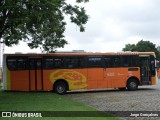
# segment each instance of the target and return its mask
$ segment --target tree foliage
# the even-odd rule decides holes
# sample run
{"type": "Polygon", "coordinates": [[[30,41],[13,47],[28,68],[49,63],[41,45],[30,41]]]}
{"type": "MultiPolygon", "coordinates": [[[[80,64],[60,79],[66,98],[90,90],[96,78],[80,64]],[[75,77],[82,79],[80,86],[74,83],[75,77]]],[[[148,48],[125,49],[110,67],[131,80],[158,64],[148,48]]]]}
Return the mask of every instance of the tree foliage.
{"type": "MultiPolygon", "coordinates": [[[[64,47],[64,45],[68,43],[67,42],[64,37],[66,22],[64,19],[65,15],[69,15],[70,17],[71,22],[77,24],[75,25],[79,26],[81,33],[85,30],[84,24],[86,24],[88,20],[88,15],[86,15],[86,12],[84,8],[77,5],[75,5],[67,4],[66,0],[0,0],[0,38],[1,42],[8,46],[13,46],[11,45],[17,44],[21,41],[23,41],[27,42],[28,46],[31,48],[36,48],[40,47],[45,51],[53,51],[57,48],[60,47],[64,47]]],[[[76,0],[77,3],[86,2],[90,1],[88,0],[76,0]]]]}
{"type": "Polygon", "coordinates": [[[131,51],[134,52],[132,51],[145,52],[155,52],[155,54],[156,54],[158,58],[160,58],[160,54],[156,47],[156,45],[149,41],[144,41],[142,40],[140,41],[136,44],[127,44],[124,46],[126,47],[121,50],[126,51],[131,51]]]}

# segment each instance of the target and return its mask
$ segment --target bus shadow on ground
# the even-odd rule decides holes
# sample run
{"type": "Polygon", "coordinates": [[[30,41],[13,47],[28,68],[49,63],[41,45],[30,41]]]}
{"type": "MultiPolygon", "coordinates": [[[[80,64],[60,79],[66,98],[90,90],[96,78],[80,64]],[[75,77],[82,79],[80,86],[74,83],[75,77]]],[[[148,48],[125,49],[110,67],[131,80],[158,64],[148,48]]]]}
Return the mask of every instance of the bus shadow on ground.
{"type": "Polygon", "coordinates": [[[70,91],[66,93],[68,94],[77,94],[90,93],[102,93],[107,92],[105,93],[116,92],[136,92],[149,91],[156,91],[159,89],[153,88],[138,88],[138,90],[134,91],[130,91],[126,89],[126,90],[112,89],[100,89],[96,90],[98,89],[94,90],[95,89],[91,90],[80,90],[70,91]]]}
{"type": "MultiPolygon", "coordinates": [[[[108,93],[114,92],[114,93],[118,92],[122,93],[123,92],[136,92],[151,91],[160,91],[158,88],[153,88],[149,87],[149,88],[142,87],[141,89],[141,87],[139,88],[135,91],[130,91],[126,89],[127,90],[120,90],[116,88],[114,89],[98,89],[84,90],[77,90],[69,91],[65,94],[77,94],[92,93],[105,93],[103,92],[108,93]]],[[[51,90],[52,91],[21,91],[13,90],[15,91],[11,90],[13,91],[5,90],[0,89],[1,92],[16,93],[53,93],[57,94],[55,92],[51,90]]]]}

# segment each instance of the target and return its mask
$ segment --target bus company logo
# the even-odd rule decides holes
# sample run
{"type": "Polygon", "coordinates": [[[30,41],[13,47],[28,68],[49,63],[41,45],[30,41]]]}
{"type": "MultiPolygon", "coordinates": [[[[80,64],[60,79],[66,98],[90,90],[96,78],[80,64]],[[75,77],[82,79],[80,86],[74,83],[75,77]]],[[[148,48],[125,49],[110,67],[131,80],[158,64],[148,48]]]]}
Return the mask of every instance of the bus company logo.
{"type": "Polygon", "coordinates": [[[11,114],[12,116],[11,112],[2,112],[2,117],[12,117],[11,114]]]}
{"type": "Polygon", "coordinates": [[[53,72],[52,72],[50,76],[50,79],[53,84],[56,80],[61,79],[63,79],[67,81],[68,82],[71,89],[78,89],[85,88],[87,87],[87,83],[85,82],[87,82],[86,77],[85,75],[79,72],[72,70],[57,70],[53,72]]]}
{"type": "Polygon", "coordinates": [[[14,117],[18,117],[22,118],[27,117],[42,117],[42,113],[34,112],[2,112],[2,116],[0,117],[9,117],[7,118],[14,117]]]}

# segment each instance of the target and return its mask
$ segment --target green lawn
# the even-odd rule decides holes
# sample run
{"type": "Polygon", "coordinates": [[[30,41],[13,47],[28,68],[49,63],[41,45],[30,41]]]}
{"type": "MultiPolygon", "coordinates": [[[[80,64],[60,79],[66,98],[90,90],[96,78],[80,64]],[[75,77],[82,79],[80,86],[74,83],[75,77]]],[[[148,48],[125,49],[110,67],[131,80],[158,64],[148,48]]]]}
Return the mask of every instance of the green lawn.
{"type": "MultiPolygon", "coordinates": [[[[96,111],[95,109],[87,106],[81,103],[78,103],[70,99],[65,97],[65,96],[66,95],[62,96],[49,92],[5,92],[1,90],[0,91],[0,111],[96,111]]],[[[45,117],[43,118],[33,118],[32,119],[45,120],[52,120],[50,119],[56,120],[67,120],[65,119],[72,120],[83,120],[81,119],[91,120],[95,119],[96,120],[118,120],[118,118],[112,117],[94,117],[96,118],[90,117],[53,117],[45,117]]],[[[16,120],[19,118],[11,118],[16,120]]],[[[21,118],[20,118],[18,119],[23,119],[21,118]]],[[[10,118],[9,118],[8,119],[12,119],[10,118]]],[[[32,118],[27,118],[30,119],[32,118]]],[[[97,114],[99,114],[98,112],[97,114]]],[[[103,112],[102,114],[104,114],[103,112]]],[[[8,118],[4,118],[6,119],[8,118]]]]}

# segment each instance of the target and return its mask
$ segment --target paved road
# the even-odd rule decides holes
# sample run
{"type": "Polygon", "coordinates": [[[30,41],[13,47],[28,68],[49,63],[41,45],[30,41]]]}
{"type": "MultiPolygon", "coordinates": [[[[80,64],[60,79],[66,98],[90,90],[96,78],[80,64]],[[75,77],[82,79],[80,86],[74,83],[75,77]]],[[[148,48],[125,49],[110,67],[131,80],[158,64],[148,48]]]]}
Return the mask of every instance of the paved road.
{"type": "MultiPolygon", "coordinates": [[[[67,94],[66,96],[71,98],[75,100],[76,101],[84,103],[101,111],[160,111],[160,80],[159,83],[155,86],[148,86],[138,87],[140,88],[136,91],[121,91],[113,89],[111,90],[94,91],[90,92],[76,92],[67,94]]],[[[160,119],[160,115],[159,113],[159,118],[151,118],[154,119],[160,119]]],[[[133,118],[122,118],[125,119],[133,119],[133,118]]],[[[143,118],[144,120],[147,119],[151,119],[149,118],[143,118]]],[[[138,118],[134,118],[135,119],[133,120],[137,119],[138,118]]]]}

